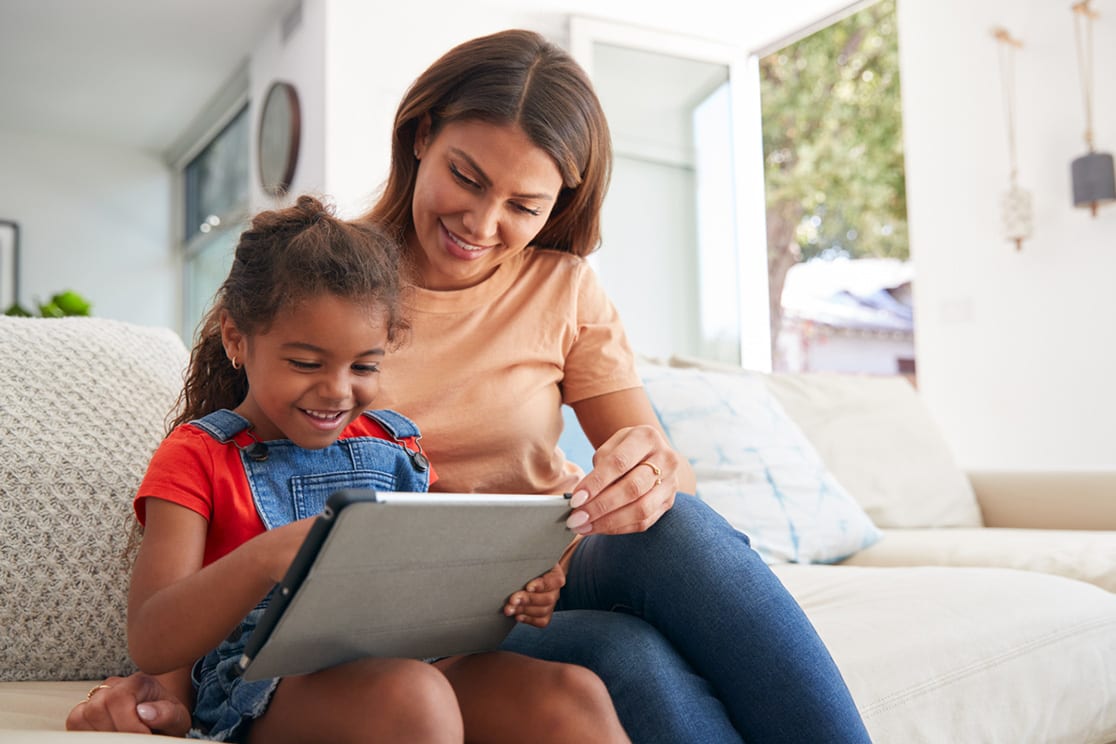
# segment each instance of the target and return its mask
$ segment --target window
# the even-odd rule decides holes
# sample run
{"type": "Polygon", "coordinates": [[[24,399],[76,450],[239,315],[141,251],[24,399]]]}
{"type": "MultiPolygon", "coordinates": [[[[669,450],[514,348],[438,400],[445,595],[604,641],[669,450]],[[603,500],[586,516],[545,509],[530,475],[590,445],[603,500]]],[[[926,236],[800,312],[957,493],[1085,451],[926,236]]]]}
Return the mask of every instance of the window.
{"type": "Polygon", "coordinates": [[[215,292],[226,276],[231,265],[237,239],[243,228],[248,211],[250,180],[249,171],[250,153],[249,106],[241,100],[232,116],[182,168],[183,194],[183,218],[184,295],[182,335],[189,343],[215,292]]]}
{"type": "Polygon", "coordinates": [[[759,57],[765,177],[768,271],[773,369],[785,371],[832,371],[889,374],[914,373],[912,290],[914,275],[909,259],[895,0],[882,0],[759,57]]]}

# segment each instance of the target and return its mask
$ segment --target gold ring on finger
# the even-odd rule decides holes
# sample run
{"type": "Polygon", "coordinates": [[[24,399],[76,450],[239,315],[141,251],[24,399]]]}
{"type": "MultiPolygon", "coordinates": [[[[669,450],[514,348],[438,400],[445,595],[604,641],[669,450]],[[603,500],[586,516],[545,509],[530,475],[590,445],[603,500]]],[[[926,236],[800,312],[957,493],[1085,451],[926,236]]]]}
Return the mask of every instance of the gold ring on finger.
{"type": "Polygon", "coordinates": [[[102,689],[110,689],[112,685],[105,684],[101,684],[97,685],[90,689],[86,696],[86,701],[90,700],[94,695],[97,692],[102,689]]]}
{"type": "Polygon", "coordinates": [[[646,460],[639,463],[637,467],[641,465],[649,467],[652,471],[656,479],[654,485],[656,487],[662,483],[661,473],[661,469],[652,462],[646,460]]]}

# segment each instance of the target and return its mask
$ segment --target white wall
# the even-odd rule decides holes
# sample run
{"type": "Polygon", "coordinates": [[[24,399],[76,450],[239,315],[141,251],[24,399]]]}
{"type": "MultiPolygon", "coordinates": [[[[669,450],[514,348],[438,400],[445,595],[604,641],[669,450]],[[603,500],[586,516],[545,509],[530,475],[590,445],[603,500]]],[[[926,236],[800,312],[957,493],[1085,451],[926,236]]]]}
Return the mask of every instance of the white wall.
{"type": "Polygon", "coordinates": [[[36,299],[44,301],[61,290],[72,289],[89,299],[97,316],[152,325],[176,327],[179,292],[178,274],[171,245],[171,179],[169,169],[157,158],[135,150],[5,129],[0,136],[0,217],[20,222],[22,263],[21,303],[31,310],[36,299]]]}
{"type": "MultiPolygon", "coordinates": [[[[911,246],[917,277],[915,285],[916,342],[921,390],[964,466],[1083,467],[1116,465],[1116,361],[1111,323],[1116,314],[1116,205],[1101,210],[1096,220],[1072,206],[1069,163],[1084,152],[1084,119],[1069,3],[1025,0],[899,0],[900,42],[911,246]],[[1034,194],[1036,216],[1034,237],[1019,252],[1000,235],[999,198],[1008,186],[1009,166],[996,46],[989,30],[1002,25],[1026,44],[1016,58],[1020,182],[1034,194]]],[[[1095,25],[1096,125],[1099,150],[1116,151],[1116,94],[1108,78],[1116,66],[1116,7],[1100,5],[1101,19],[1095,25]]]]}
{"type": "Polygon", "coordinates": [[[352,215],[367,210],[387,174],[390,157],[390,139],[396,107],[407,87],[430,63],[453,46],[473,37],[511,27],[528,27],[563,42],[566,27],[565,16],[522,11],[511,5],[450,2],[443,0],[431,0],[421,5],[372,3],[361,0],[324,0],[327,4],[326,25],[327,49],[326,113],[328,134],[325,169],[327,187],[344,213],[352,215]]]}
{"type": "Polygon", "coordinates": [[[271,208],[290,200],[273,197],[262,190],[258,176],[257,137],[262,104],[271,84],[277,81],[292,82],[298,94],[300,106],[300,150],[293,179],[287,193],[293,195],[305,193],[328,194],[325,157],[327,137],[326,122],[326,18],[327,0],[302,0],[298,23],[284,40],[281,19],[277,18],[252,51],[249,61],[250,97],[251,207],[253,211],[271,208]]]}

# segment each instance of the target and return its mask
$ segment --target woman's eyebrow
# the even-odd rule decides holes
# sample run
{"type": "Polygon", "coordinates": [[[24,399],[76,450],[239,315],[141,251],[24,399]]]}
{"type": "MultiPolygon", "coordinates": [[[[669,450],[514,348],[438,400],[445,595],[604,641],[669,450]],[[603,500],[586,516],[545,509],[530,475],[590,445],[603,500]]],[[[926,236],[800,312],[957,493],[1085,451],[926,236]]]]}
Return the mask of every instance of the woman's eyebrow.
{"type": "MultiPolygon", "coordinates": [[[[476,161],[467,153],[459,148],[449,148],[450,153],[466,161],[472,170],[475,171],[477,178],[484,187],[492,187],[492,181],[476,161]]],[[[541,192],[539,193],[518,193],[512,195],[516,198],[545,201],[553,201],[555,196],[548,193],[541,192]]]]}

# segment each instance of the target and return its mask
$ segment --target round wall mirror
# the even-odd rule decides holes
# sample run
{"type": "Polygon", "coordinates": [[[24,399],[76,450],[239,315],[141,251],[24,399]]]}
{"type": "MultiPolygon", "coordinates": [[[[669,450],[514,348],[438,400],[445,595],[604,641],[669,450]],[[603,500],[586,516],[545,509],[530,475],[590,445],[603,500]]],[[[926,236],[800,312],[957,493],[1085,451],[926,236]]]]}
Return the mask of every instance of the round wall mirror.
{"type": "Polygon", "coordinates": [[[276,81],[270,86],[264,100],[259,123],[257,149],[261,186],[267,193],[277,196],[284,194],[292,183],[298,157],[300,134],[300,108],[297,92],[291,83],[276,81]]]}

